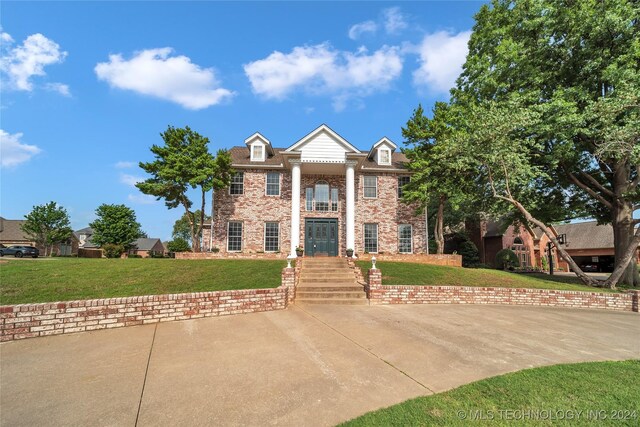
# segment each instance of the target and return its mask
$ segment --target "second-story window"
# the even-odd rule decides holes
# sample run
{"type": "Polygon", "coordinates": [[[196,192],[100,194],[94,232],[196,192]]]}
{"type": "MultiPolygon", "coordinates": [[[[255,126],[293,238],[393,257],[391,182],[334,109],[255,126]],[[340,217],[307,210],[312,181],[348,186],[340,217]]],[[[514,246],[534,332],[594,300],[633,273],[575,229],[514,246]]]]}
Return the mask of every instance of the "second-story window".
{"type": "Polygon", "coordinates": [[[365,175],[363,178],[363,188],[364,188],[363,192],[364,198],[377,198],[377,176],[369,176],[365,175]]]}
{"type": "Polygon", "coordinates": [[[315,211],[329,211],[329,199],[330,191],[329,184],[323,181],[319,181],[315,186],[315,211]]]}
{"type": "Polygon", "coordinates": [[[410,177],[406,176],[402,176],[404,177],[398,177],[398,198],[402,198],[404,193],[404,188],[410,181],[410,177]]]}
{"type": "Polygon", "coordinates": [[[237,172],[232,178],[231,184],[229,190],[231,195],[240,195],[244,193],[244,173],[242,172],[237,172]]]}
{"type": "Polygon", "coordinates": [[[327,182],[323,181],[319,181],[314,187],[309,187],[305,189],[305,209],[308,211],[328,211],[337,212],[339,204],[339,193],[337,188],[331,188],[327,182]]]}
{"type": "Polygon", "coordinates": [[[266,178],[266,195],[271,196],[280,196],[280,172],[268,172],[266,178]]]}

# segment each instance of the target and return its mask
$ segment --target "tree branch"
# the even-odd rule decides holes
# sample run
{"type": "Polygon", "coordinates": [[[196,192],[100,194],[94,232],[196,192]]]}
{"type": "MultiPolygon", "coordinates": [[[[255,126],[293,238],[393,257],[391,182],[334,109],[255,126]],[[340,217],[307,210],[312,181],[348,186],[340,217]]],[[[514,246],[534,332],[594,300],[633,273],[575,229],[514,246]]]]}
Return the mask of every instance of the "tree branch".
{"type": "Polygon", "coordinates": [[[612,198],[615,198],[615,194],[610,190],[605,187],[591,175],[581,170],[580,174],[584,177],[590,182],[599,190],[606,195],[612,198]]]}
{"type": "Polygon", "coordinates": [[[602,196],[589,187],[585,184],[580,181],[574,174],[570,172],[565,170],[565,171],[572,182],[579,187],[595,198],[603,204],[609,209],[613,209],[613,204],[602,196]]]}

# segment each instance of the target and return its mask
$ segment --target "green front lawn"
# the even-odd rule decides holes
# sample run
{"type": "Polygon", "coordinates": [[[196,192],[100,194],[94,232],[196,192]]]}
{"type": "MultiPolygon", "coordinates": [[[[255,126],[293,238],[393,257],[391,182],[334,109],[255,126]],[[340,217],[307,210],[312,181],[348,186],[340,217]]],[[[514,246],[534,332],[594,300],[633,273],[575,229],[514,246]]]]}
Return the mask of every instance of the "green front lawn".
{"type": "Polygon", "coordinates": [[[20,260],[7,259],[0,264],[0,304],[10,304],[48,302],[98,298],[238,289],[273,288],[281,284],[281,269],[286,266],[286,262],[281,260],[187,260],[165,259],[101,259],[51,258],[50,259],[20,260]]]}
{"type": "MultiPolygon", "coordinates": [[[[576,276],[552,276],[540,273],[534,273],[520,274],[490,269],[474,269],[400,262],[378,262],[377,266],[382,272],[382,285],[466,286],[527,288],[568,290],[577,291],[610,292],[612,290],[584,286],[576,276]]],[[[370,261],[357,261],[365,276],[371,265],[370,261]]]]}
{"type": "Polygon", "coordinates": [[[530,369],[491,378],[462,386],[446,392],[410,400],[394,406],[369,413],[343,424],[345,426],[420,426],[519,425],[608,425],[623,426],[640,425],[640,381],[640,359],[620,362],[599,362],[559,365],[530,369]]]}

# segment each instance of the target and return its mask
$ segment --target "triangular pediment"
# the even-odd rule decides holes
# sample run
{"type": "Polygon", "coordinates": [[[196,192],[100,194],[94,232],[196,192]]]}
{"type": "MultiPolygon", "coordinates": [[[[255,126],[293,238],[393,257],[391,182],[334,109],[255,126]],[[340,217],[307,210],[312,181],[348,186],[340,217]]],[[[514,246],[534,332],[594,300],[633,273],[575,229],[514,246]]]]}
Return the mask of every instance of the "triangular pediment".
{"type": "Polygon", "coordinates": [[[359,150],[326,125],[322,125],[298,141],[286,150],[285,152],[300,153],[302,162],[345,162],[347,153],[360,153],[359,150]]]}

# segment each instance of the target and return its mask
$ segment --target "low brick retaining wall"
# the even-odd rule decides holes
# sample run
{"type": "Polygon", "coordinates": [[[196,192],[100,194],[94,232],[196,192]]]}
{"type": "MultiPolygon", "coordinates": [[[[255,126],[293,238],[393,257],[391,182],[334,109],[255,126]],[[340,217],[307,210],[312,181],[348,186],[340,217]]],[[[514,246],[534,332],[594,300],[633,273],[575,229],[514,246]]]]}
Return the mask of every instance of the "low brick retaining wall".
{"type": "Polygon", "coordinates": [[[287,280],[281,287],[268,289],[237,290],[113,298],[34,304],[0,306],[0,342],[35,337],[147,324],[161,322],[285,309],[288,304],[288,295],[293,284],[293,268],[282,271],[287,280]]]}
{"type": "Polygon", "coordinates": [[[430,286],[386,286],[382,285],[380,269],[370,269],[367,290],[367,294],[371,304],[497,304],[560,307],[602,309],[638,312],[640,291],[633,290],[622,293],[609,293],[519,288],[486,287],[430,286]]]}
{"type": "Polygon", "coordinates": [[[461,255],[445,254],[373,254],[358,254],[358,260],[366,261],[370,261],[373,256],[375,256],[378,262],[390,261],[393,262],[406,262],[422,264],[462,267],[462,259],[461,255]]]}
{"type": "Polygon", "coordinates": [[[288,253],[225,253],[217,252],[219,253],[209,252],[175,252],[175,259],[282,259],[286,260],[288,253]]]}

